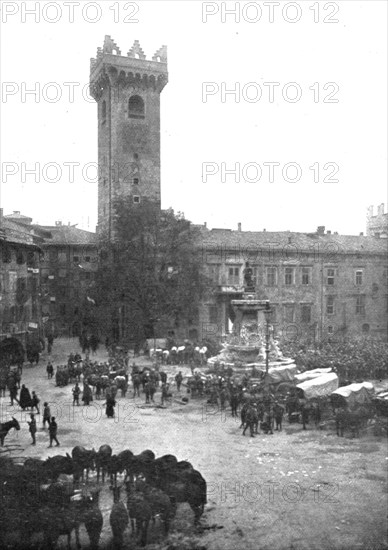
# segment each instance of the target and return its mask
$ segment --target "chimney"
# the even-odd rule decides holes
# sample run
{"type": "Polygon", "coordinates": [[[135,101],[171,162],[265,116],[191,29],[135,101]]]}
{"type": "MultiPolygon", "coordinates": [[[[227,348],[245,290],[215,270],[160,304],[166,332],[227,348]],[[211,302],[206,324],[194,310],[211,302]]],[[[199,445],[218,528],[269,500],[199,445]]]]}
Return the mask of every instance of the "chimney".
{"type": "Polygon", "coordinates": [[[364,233],[362,232],[360,232],[359,236],[364,236],[364,233]]]}
{"type": "Polygon", "coordinates": [[[317,233],[320,235],[324,235],[325,231],[325,226],[318,226],[317,229],[317,233]]]}
{"type": "Polygon", "coordinates": [[[378,214],[376,215],[380,216],[383,216],[384,214],[384,203],[381,203],[378,207],[378,214]]]}
{"type": "Polygon", "coordinates": [[[62,221],[58,220],[60,221],[56,221],[55,223],[55,226],[62,226],[62,221]]]}
{"type": "Polygon", "coordinates": [[[331,230],[327,230],[326,234],[327,232],[327,235],[331,235],[331,230]]]}
{"type": "Polygon", "coordinates": [[[370,218],[368,217],[373,217],[373,205],[371,206],[369,206],[367,210],[367,217],[370,218]]]}
{"type": "Polygon", "coordinates": [[[13,211],[13,215],[20,215],[20,211],[13,211]]]}
{"type": "Polygon", "coordinates": [[[242,225],[241,227],[241,222],[239,222],[238,225],[238,231],[241,232],[242,228],[241,230],[242,225]]]}
{"type": "Polygon", "coordinates": [[[266,232],[266,228],[265,229],[264,227],[263,232],[266,232]]]}
{"type": "Polygon", "coordinates": [[[334,235],[338,235],[338,232],[334,232],[334,235]]]}
{"type": "Polygon", "coordinates": [[[203,225],[204,225],[205,228],[207,228],[207,222],[205,221],[203,225]]]}

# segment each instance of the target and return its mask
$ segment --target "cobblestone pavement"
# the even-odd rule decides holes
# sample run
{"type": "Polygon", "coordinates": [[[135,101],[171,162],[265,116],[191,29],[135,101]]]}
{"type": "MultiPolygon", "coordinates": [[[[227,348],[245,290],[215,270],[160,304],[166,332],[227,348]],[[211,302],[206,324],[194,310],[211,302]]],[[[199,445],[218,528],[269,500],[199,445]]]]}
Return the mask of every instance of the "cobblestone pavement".
{"type": "MultiPolygon", "coordinates": [[[[208,505],[202,520],[202,530],[193,530],[191,509],[181,504],[169,538],[166,542],[157,523],[150,531],[150,548],[174,548],[181,550],[203,546],[209,550],[332,549],[379,549],[388,547],[386,535],[387,467],[387,441],[367,433],[362,434],[361,439],[338,438],[333,431],[303,430],[298,426],[285,424],[283,431],[270,436],[242,437],[238,422],[232,419],[229,411],[222,414],[202,401],[193,399],[185,406],[175,399],[165,408],[144,407],[144,397],[133,400],[131,388],[126,398],[119,397],[115,420],[105,417],[104,401],[95,401],[88,407],[72,407],[71,385],[60,389],[46,375],[47,355],[43,355],[38,367],[24,367],[22,381],[31,391],[35,390],[42,401],[50,401],[52,413],[57,417],[60,447],[48,450],[48,435],[38,418],[37,446],[32,446],[27,424],[28,413],[10,409],[8,396],[0,399],[2,421],[14,414],[22,425],[20,432],[10,432],[2,451],[13,457],[47,457],[53,454],[70,452],[75,445],[98,449],[101,444],[110,444],[116,453],[128,447],[135,453],[151,448],[157,456],[173,453],[181,460],[189,460],[203,475],[208,483],[208,505]]],[[[112,496],[107,482],[101,494],[101,506],[104,516],[102,546],[110,545],[109,513],[112,503],[112,496]]],[[[68,353],[80,350],[76,340],[56,340],[51,358],[54,364],[65,364],[68,353]]],[[[125,548],[135,548],[129,530],[125,540],[125,548]]],[[[86,547],[89,539],[81,528],[81,544],[86,547]]],[[[105,360],[106,352],[102,349],[95,358],[105,360]]],[[[60,546],[66,548],[66,537],[61,537],[60,546]]],[[[176,369],[170,368],[168,376],[173,377],[176,369]]],[[[160,390],[155,397],[160,404],[160,390]]],[[[92,476],[90,484],[97,483],[92,476]]],[[[139,359],[139,365],[147,360],[139,359]]]]}

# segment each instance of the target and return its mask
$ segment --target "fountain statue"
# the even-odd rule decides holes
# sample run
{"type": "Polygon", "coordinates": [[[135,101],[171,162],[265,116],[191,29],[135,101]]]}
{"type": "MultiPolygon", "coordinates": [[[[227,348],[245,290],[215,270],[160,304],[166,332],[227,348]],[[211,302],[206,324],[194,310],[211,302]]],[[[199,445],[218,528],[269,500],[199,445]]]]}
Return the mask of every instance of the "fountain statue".
{"type": "Polygon", "coordinates": [[[266,367],[267,349],[268,351],[268,367],[288,365],[293,363],[293,359],[285,358],[280,350],[278,341],[273,338],[273,328],[269,324],[269,319],[265,316],[270,314],[270,302],[263,300],[258,300],[256,294],[252,276],[253,272],[247,261],[244,271],[244,279],[245,285],[242,299],[236,299],[231,302],[235,312],[235,319],[233,326],[232,333],[227,336],[220,354],[207,360],[209,366],[219,363],[236,368],[237,364],[241,369],[254,368],[264,371],[266,367]]]}

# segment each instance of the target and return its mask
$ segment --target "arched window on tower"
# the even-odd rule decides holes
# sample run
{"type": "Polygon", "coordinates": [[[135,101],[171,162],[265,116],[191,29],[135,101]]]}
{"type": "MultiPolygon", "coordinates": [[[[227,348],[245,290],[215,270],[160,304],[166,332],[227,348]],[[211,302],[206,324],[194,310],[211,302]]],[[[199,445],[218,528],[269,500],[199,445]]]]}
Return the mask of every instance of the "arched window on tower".
{"type": "Polygon", "coordinates": [[[107,109],[106,100],[103,100],[101,110],[102,123],[105,123],[106,121],[107,109]]]}
{"type": "Polygon", "coordinates": [[[145,106],[144,101],[140,96],[136,95],[132,96],[131,96],[128,102],[128,118],[144,119],[145,117],[145,106]]]}

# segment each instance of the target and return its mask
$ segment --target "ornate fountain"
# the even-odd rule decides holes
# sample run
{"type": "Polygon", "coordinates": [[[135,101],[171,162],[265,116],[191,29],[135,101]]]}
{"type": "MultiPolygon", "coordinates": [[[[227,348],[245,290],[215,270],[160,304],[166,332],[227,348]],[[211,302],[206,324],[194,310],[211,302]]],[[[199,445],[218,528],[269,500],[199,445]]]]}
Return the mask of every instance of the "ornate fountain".
{"type": "Polygon", "coordinates": [[[235,312],[235,320],[233,326],[232,333],[227,336],[220,354],[208,360],[208,365],[212,366],[217,363],[222,364],[226,367],[230,366],[235,370],[246,370],[254,367],[265,372],[267,366],[270,368],[294,364],[291,358],[284,358],[277,341],[273,337],[273,329],[269,322],[269,316],[271,312],[269,300],[258,300],[252,280],[252,270],[247,261],[244,273],[244,291],[242,299],[234,300],[231,303],[235,312]]]}

